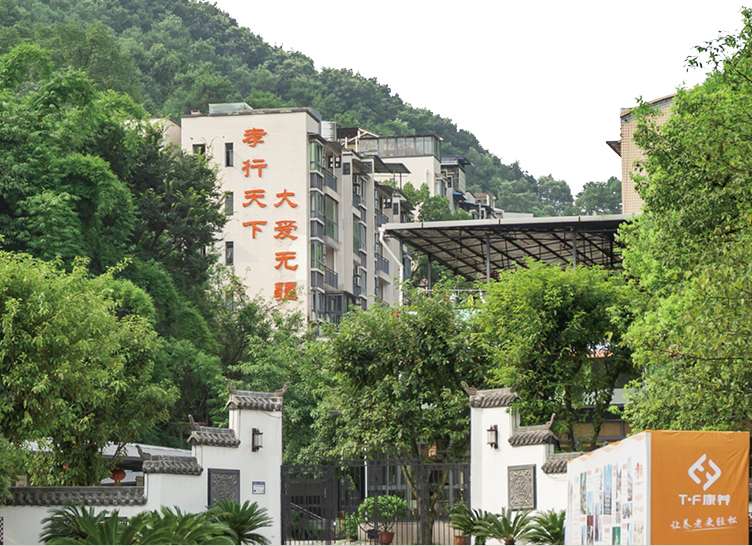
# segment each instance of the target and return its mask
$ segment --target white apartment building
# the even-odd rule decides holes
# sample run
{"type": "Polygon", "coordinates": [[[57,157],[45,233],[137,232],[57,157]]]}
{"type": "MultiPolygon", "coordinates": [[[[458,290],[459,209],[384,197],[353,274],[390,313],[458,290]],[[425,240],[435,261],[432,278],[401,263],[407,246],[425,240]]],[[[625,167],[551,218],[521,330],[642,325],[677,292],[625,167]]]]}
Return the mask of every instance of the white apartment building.
{"type": "Polygon", "coordinates": [[[181,118],[180,145],[185,150],[208,155],[218,167],[229,221],[217,238],[223,261],[234,268],[252,295],[275,301],[286,309],[300,311],[312,321],[336,322],[350,306],[367,307],[375,302],[396,303],[399,297],[399,283],[410,273],[409,254],[398,241],[380,242],[378,227],[385,223],[409,221],[410,206],[399,191],[377,181],[378,177],[395,169],[406,170],[403,164],[385,164],[377,155],[365,156],[336,142],[336,127],[322,120],[315,110],[307,108],[252,109],[243,103],[209,104],[209,114],[195,112],[181,118]]]}

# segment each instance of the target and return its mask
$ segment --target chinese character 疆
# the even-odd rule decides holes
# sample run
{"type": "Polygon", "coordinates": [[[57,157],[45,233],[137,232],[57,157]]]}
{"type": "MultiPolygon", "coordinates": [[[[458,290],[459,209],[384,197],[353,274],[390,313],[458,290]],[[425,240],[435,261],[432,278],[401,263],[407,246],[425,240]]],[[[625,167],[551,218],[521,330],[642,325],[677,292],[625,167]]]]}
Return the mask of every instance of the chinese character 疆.
{"type": "Polygon", "coordinates": [[[274,299],[278,301],[297,300],[296,287],[297,282],[275,282],[274,299]]]}

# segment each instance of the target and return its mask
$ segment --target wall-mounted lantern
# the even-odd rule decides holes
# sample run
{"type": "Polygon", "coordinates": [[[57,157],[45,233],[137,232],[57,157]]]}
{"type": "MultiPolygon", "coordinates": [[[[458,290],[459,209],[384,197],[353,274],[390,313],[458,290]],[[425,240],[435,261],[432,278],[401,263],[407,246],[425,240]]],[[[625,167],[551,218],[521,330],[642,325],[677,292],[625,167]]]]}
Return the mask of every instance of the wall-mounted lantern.
{"type": "Polygon", "coordinates": [[[262,448],[262,437],[263,433],[259,429],[253,428],[252,431],[252,452],[255,452],[262,448]]]}
{"type": "Polygon", "coordinates": [[[498,425],[492,425],[487,431],[487,444],[491,446],[494,450],[498,448],[498,425]]]}

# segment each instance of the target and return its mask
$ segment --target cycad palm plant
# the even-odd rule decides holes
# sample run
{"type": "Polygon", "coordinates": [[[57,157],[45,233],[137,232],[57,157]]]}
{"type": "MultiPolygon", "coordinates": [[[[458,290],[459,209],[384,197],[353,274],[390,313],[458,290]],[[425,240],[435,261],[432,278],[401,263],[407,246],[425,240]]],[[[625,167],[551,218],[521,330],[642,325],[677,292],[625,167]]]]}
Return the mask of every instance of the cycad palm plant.
{"type": "Polygon", "coordinates": [[[546,544],[557,545],[564,544],[565,511],[550,510],[545,512],[540,513],[532,518],[531,531],[527,537],[528,541],[533,544],[546,544]]]}
{"type": "Polygon", "coordinates": [[[209,520],[205,513],[196,514],[190,513],[184,513],[177,507],[173,510],[168,507],[162,507],[161,510],[156,510],[148,514],[140,535],[139,544],[233,544],[233,534],[227,525],[209,520]]]}
{"type": "Polygon", "coordinates": [[[531,516],[529,510],[514,511],[503,507],[500,514],[490,514],[481,521],[478,522],[478,529],[484,531],[487,537],[491,537],[503,542],[504,544],[513,545],[518,541],[526,538],[530,531],[531,516]]]}
{"type": "Polygon", "coordinates": [[[272,519],[268,514],[266,509],[259,507],[257,502],[252,503],[245,501],[242,506],[234,500],[221,500],[216,502],[216,506],[209,509],[207,514],[210,521],[226,525],[232,532],[236,544],[269,544],[268,539],[255,531],[262,528],[272,525],[272,519]]]}

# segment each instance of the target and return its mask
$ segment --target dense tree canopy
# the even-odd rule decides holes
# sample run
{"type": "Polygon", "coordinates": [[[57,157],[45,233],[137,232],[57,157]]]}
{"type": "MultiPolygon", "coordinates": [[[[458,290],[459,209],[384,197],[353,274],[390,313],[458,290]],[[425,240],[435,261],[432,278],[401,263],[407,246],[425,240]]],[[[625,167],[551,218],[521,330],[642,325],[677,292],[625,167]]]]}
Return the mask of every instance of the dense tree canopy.
{"type": "Polygon", "coordinates": [[[469,446],[469,417],[466,394],[460,385],[461,381],[481,387],[485,382],[489,361],[482,347],[472,341],[473,324],[467,312],[460,309],[446,291],[438,289],[431,294],[413,292],[410,297],[411,304],[401,307],[380,306],[350,314],[342,319],[339,332],[331,338],[330,360],[326,371],[331,374],[334,382],[330,398],[339,415],[336,419],[338,432],[336,446],[332,446],[332,453],[341,456],[376,455],[386,453],[399,457],[418,458],[425,455],[421,450],[421,444],[436,449],[435,459],[456,460],[464,457],[469,446]]]}
{"type": "Polygon", "coordinates": [[[66,485],[91,485],[106,477],[106,464],[98,451],[110,441],[135,441],[143,431],[167,417],[167,410],[179,394],[169,383],[153,384],[151,377],[158,340],[147,318],[133,312],[119,317],[118,307],[123,301],[122,281],[115,281],[110,274],[89,278],[85,264],[79,262],[70,273],[63,272],[54,264],[17,253],[0,252],[0,305],[2,320],[2,334],[0,341],[0,433],[12,442],[36,441],[52,450],[52,459],[45,462],[52,467],[67,466],[67,471],[56,478],[66,485]]]}
{"type": "Polygon", "coordinates": [[[632,327],[629,334],[636,362],[646,372],[630,400],[626,416],[637,428],[704,429],[748,429],[752,420],[751,330],[752,256],[752,163],[750,151],[752,128],[749,117],[752,94],[752,12],[744,10],[744,28],[739,36],[727,36],[698,48],[702,54],[708,54],[713,71],[702,85],[678,92],[671,116],[661,128],[654,123],[650,105],[642,104],[637,142],[648,154],[636,187],[645,203],[642,216],[626,231],[625,269],[649,296],[647,312],[632,327]]]}
{"type": "Polygon", "coordinates": [[[585,404],[593,408],[594,429],[590,447],[594,448],[598,434],[618,381],[631,374],[632,368],[630,353],[623,338],[632,317],[633,292],[626,287],[618,275],[595,268],[562,269],[531,260],[528,268],[502,273],[497,281],[487,285],[486,305],[482,307],[478,319],[483,329],[477,341],[489,345],[495,359],[494,384],[504,387],[515,387],[521,398],[518,404],[524,424],[537,425],[545,422],[556,412],[555,428],[573,448],[575,444],[574,424],[583,420],[582,409],[585,404]]]}

